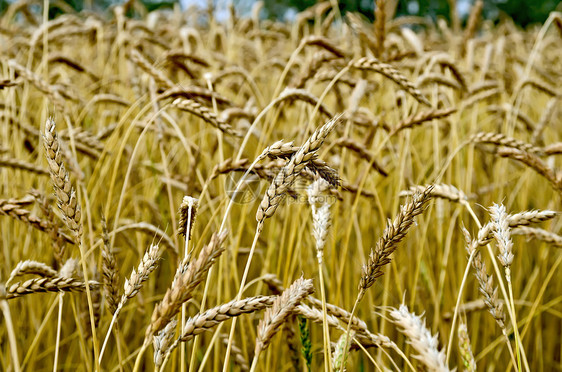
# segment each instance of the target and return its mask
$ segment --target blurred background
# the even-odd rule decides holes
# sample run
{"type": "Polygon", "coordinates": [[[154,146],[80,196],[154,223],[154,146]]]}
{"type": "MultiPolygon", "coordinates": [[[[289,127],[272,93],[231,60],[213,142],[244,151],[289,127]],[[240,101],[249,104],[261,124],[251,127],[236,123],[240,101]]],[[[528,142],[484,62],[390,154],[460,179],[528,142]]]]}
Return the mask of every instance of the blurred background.
{"type": "MultiPolygon", "coordinates": [[[[521,27],[526,27],[534,23],[542,23],[547,19],[549,12],[557,9],[562,10],[562,2],[555,0],[485,0],[483,15],[486,19],[499,21],[503,18],[508,17],[521,27]]],[[[441,17],[450,22],[451,14],[457,14],[464,23],[475,0],[395,0],[387,2],[390,9],[394,11],[395,16],[413,15],[430,18],[434,20],[441,17]]],[[[231,2],[240,16],[249,15],[256,0],[140,0],[147,10],[179,8],[185,10],[195,7],[207,9],[211,6],[217,20],[226,19],[228,15],[228,7],[231,2]]],[[[265,0],[260,16],[264,18],[290,22],[296,15],[300,11],[315,4],[317,0],[265,0]]],[[[113,5],[121,2],[113,0],[56,0],[50,2],[50,17],[54,17],[58,14],[70,11],[79,11],[87,9],[98,11],[106,11],[113,5]]],[[[341,12],[359,12],[372,21],[374,17],[374,0],[344,0],[338,2],[341,12]]],[[[0,0],[0,12],[4,11],[15,0],[0,0]]],[[[43,0],[25,0],[32,3],[36,1],[39,12],[43,0]]]]}

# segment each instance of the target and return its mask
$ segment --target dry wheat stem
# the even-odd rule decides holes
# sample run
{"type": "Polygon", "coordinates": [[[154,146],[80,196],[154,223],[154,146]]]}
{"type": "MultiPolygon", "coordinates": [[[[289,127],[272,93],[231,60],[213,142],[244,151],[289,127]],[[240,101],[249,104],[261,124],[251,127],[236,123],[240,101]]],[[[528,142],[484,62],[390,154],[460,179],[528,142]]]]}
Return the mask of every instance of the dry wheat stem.
{"type": "Polygon", "coordinates": [[[6,290],[4,286],[0,283],[0,305],[4,318],[6,325],[9,343],[10,352],[12,360],[13,367],[15,372],[21,371],[17,347],[16,335],[14,330],[12,318],[9,306],[6,300],[6,290]]]}
{"type": "MultiPolygon", "coordinates": [[[[71,184],[68,172],[66,171],[61,152],[64,148],[58,138],[55,121],[50,117],[46,121],[43,137],[43,142],[45,153],[49,167],[51,179],[57,200],[57,204],[63,215],[64,221],[67,226],[72,232],[75,240],[79,247],[88,305],[89,316],[94,349],[95,363],[98,368],[98,345],[92,296],[88,276],[88,270],[85,258],[84,247],[82,243],[82,232],[83,227],[81,219],[82,215],[75,188],[71,184]]],[[[71,126],[69,118],[66,123],[71,126]]]]}
{"type": "MultiPolygon", "coordinates": [[[[330,205],[329,201],[323,199],[323,192],[329,189],[329,183],[320,178],[312,183],[307,190],[308,194],[308,201],[311,206],[313,221],[313,234],[315,238],[319,273],[322,304],[323,315],[325,318],[327,314],[326,307],[326,298],[323,271],[323,262],[324,248],[330,223],[330,205]]],[[[329,362],[325,364],[327,370],[331,370],[330,362],[331,358],[329,344],[330,346],[330,336],[326,319],[323,323],[324,339],[324,350],[325,360],[329,362]]]]}

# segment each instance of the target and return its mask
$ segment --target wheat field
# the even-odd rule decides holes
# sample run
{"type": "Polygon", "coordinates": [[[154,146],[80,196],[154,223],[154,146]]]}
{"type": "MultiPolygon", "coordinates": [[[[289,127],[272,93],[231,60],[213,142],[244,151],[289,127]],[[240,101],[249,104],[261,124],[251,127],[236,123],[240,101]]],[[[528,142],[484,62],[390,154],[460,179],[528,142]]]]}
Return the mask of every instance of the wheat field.
{"type": "Polygon", "coordinates": [[[320,2],[288,24],[259,19],[260,3],[255,4],[251,17],[241,18],[232,7],[224,23],[205,10],[148,12],[134,0],[102,13],[70,12],[49,20],[40,3],[26,0],[11,4],[0,19],[0,308],[0,371],[454,371],[562,371],[562,217],[562,171],[558,169],[562,152],[562,14],[553,12],[545,23],[522,30],[506,19],[496,24],[481,18],[482,2],[476,2],[465,25],[412,17],[394,18],[383,0],[377,0],[374,25],[354,13],[341,14],[330,2],[320,2]]]}

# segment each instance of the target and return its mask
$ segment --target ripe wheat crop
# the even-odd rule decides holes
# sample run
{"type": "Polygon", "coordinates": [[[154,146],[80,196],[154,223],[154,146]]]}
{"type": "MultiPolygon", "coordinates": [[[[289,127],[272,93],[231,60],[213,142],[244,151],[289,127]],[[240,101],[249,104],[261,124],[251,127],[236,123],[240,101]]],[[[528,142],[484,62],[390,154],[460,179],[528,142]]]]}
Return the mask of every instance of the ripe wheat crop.
{"type": "Polygon", "coordinates": [[[232,7],[226,21],[215,20],[213,10],[147,12],[136,0],[102,13],[68,13],[49,20],[37,2],[23,0],[12,3],[0,18],[0,346],[0,371],[345,371],[477,370],[562,371],[562,218],[562,171],[559,157],[562,151],[562,15],[554,11],[544,24],[522,30],[506,19],[496,25],[481,18],[483,2],[476,2],[465,28],[411,17],[394,18],[383,0],[377,0],[374,25],[353,13],[343,14],[326,0],[299,14],[291,24],[259,19],[259,1],[249,18],[240,17],[232,7]]]}

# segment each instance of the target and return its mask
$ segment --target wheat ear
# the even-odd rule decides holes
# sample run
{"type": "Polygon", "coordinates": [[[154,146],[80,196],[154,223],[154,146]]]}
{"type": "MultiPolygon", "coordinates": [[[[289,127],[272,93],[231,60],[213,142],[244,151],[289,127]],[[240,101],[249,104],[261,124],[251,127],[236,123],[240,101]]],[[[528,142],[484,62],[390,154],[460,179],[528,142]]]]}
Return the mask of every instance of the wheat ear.
{"type": "Polygon", "coordinates": [[[148,278],[150,274],[155,270],[158,265],[158,261],[160,257],[160,250],[158,245],[152,245],[145,253],[137,269],[133,269],[130,278],[125,280],[124,290],[120,300],[114,313],[108,330],[99,357],[99,363],[101,363],[108,340],[115,322],[126,302],[137,294],[142,287],[142,285],[148,278]]]}
{"type": "Polygon", "coordinates": [[[105,218],[102,214],[101,220],[103,245],[102,248],[102,266],[104,290],[105,295],[108,306],[111,313],[114,314],[118,306],[119,300],[119,292],[118,287],[119,275],[115,258],[113,253],[105,218]]]}
{"type": "Polygon", "coordinates": [[[402,240],[413,223],[416,216],[422,213],[426,203],[430,200],[433,186],[429,186],[422,192],[414,194],[413,198],[411,202],[401,206],[400,212],[393,222],[389,221],[383,233],[383,235],[377,242],[375,249],[370,252],[367,264],[363,266],[359,288],[358,301],[363,297],[367,289],[373,285],[377,278],[383,275],[382,268],[391,261],[390,256],[396,249],[398,243],[402,240]]]}
{"type": "Polygon", "coordinates": [[[314,291],[312,281],[313,280],[301,278],[297,280],[276,299],[270,309],[266,310],[264,317],[260,322],[258,326],[258,332],[251,372],[255,371],[260,353],[267,348],[273,337],[277,332],[280,327],[298,304],[302,300],[314,291]]]}
{"type": "Polygon", "coordinates": [[[412,346],[417,353],[414,357],[422,362],[429,371],[443,372],[450,371],[446,364],[446,356],[444,350],[439,350],[438,345],[438,335],[432,335],[425,325],[425,321],[422,317],[408,311],[408,307],[403,304],[397,309],[395,308],[391,310],[390,315],[393,323],[399,326],[399,331],[403,333],[407,338],[408,343],[412,346]]]}
{"type": "Polygon", "coordinates": [[[202,250],[197,260],[189,262],[177,270],[171,286],[167,291],[162,300],[154,309],[149,326],[146,331],[145,342],[150,339],[154,333],[164,328],[168,322],[181,310],[181,305],[191,298],[194,290],[201,282],[204,279],[207,272],[225,249],[223,245],[227,235],[226,230],[219,234],[213,234],[210,241],[202,250]]]}

